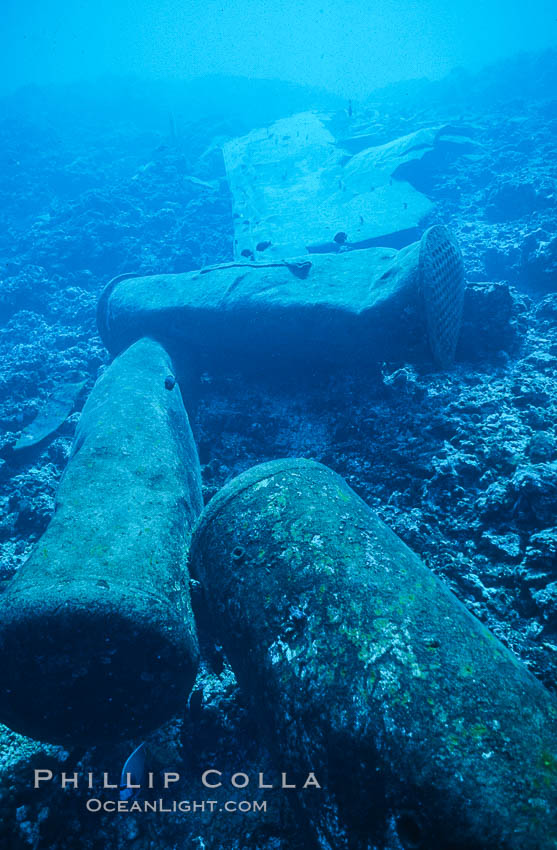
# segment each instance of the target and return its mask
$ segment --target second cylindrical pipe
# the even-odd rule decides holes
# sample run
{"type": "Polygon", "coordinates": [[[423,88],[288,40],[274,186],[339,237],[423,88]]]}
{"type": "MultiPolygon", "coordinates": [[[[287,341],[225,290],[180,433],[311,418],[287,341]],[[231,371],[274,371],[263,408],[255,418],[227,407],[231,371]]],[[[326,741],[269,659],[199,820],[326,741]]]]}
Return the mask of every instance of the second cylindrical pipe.
{"type": "Polygon", "coordinates": [[[316,463],[288,459],[258,466],[228,484],[208,505],[193,535],[191,554],[192,571],[203,581],[219,635],[240,683],[264,725],[281,766],[302,773],[313,769],[325,788],[322,794],[309,787],[298,795],[322,847],[367,847],[394,811],[400,839],[409,847],[524,850],[548,850],[557,846],[557,707],[553,698],[516,658],[487,630],[335,473],[316,463]],[[350,838],[341,838],[330,801],[334,800],[343,823],[350,824],[350,838]]]}

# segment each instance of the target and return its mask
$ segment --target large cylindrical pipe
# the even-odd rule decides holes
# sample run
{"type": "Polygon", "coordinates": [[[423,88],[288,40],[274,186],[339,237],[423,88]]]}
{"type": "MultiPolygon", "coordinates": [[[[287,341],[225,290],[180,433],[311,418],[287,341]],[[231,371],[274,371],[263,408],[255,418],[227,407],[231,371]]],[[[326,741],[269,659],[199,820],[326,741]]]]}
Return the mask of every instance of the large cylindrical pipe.
{"type": "Polygon", "coordinates": [[[106,287],[99,302],[97,316],[99,331],[108,350],[114,355],[143,335],[153,336],[179,355],[198,356],[221,364],[254,362],[267,364],[299,359],[314,364],[350,364],[355,370],[384,359],[435,359],[442,367],[452,362],[460,327],[464,288],[463,262],[455,238],[444,228],[436,225],[427,231],[420,241],[399,251],[392,248],[374,248],[337,254],[313,254],[297,260],[266,263],[233,263],[184,274],[116,278],[106,287]]]}
{"type": "Polygon", "coordinates": [[[173,385],[171,360],[158,343],[144,338],[120,355],[98,380],[82,412],[68,465],[58,488],[55,513],[43,537],[0,599],[0,719],[17,731],[47,741],[93,744],[103,740],[129,738],[155,727],[183,707],[196,672],[198,650],[190,602],[186,560],[191,528],[202,507],[200,469],[196,450],[178,385],[173,385]]]}
{"type": "Polygon", "coordinates": [[[525,850],[548,850],[557,846],[557,704],[537,679],[488,631],[334,472],[314,462],[287,459],[255,467],[229,483],[210,501],[195,530],[190,553],[192,572],[202,580],[218,632],[235,673],[263,723],[283,769],[313,770],[332,795],[345,824],[350,824],[350,839],[344,844],[325,798],[310,788],[299,795],[323,847],[362,847],[391,811],[397,812],[400,838],[408,847],[525,850]]]}

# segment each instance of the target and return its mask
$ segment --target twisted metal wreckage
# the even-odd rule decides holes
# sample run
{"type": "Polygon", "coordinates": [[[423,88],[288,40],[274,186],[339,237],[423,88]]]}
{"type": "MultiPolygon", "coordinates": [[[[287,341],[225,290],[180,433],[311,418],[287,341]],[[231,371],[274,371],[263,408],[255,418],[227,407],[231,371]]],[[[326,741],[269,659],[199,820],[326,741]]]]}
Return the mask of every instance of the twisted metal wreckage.
{"type": "Polygon", "coordinates": [[[236,261],[193,273],[115,279],[100,297],[98,330],[113,359],[84,406],[50,526],[3,596],[0,623],[2,655],[0,718],[19,732],[50,741],[91,743],[148,732],[183,708],[197,673],[198,647],[189,593],[189,572],[203,583],[217,632],[241,687],[261,717],[272,750],[292,765],[311,766],[322,774],[329,806],[302,800],[310,830],[322,846],[338,847],[338,821],[360,836],[374,836],[391,811],[397,811],[400,841],[414,847],[425,834],[431,847],[528,849],[557,847],[557,704],[540,683],[456,598],[334,472],[312,461],[290,459],[259,465],[227,484],[203,511],[199,462],[178,380],[194,360],[243,366],[255,359],[277,368],[286,362],[365,368],[376,359],[433,360],[444,369],[454,358],[463,302],[464,276],[458,244],[443,227],[433,226],[416,242],[393,248],[414,234],[430,205],[403,177],[424,158],[467,143],[452,127],[421,132],[377,149],[356,138],[337,142],[321,117],[305,113],[226,145],[225,160],[235,205],[236,261]]]}

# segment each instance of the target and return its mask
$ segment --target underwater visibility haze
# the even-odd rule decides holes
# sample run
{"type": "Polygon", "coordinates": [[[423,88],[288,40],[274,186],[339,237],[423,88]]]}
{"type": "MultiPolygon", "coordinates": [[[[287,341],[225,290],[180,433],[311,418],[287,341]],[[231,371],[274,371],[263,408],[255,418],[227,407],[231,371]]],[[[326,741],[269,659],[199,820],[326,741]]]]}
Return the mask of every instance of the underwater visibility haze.
{"type": "Polygon", "coordinates": [[[0,848],[32,850],[182,850],[548,850],[557,848],[557,21],[554,2],[424,0],[235,2],[5,0],[0,11],[3,37],[0,67],[0,848]]]}
{"type": "Polygon", "coordinates": [[[60,0],[31,0],[23,6],[15,0],[4,0],[2,11],[4,46],[0,60],[0,90],[8,92],[22,85],[73,82],[107,75],[155,78],[193,79],[208,74],[274,79],[325,89],[348,98],[363,98],[375,89],[394,82],[422,77],[438,80],[456,68],[475,70],[518,52],[541,50],[555,45],[557,38],[557,13],[551,0],[534,0],[526,5],[516,0],[472,0],[450,3],[442,0],[310,0],[302,3],[290,0],[124,0],[71,3],[60,0]]]}

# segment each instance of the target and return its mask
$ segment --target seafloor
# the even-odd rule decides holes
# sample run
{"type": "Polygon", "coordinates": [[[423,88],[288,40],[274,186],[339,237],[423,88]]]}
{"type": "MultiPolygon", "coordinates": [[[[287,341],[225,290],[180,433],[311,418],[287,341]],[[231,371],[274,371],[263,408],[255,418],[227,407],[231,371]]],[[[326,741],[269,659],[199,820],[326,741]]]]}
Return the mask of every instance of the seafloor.
{"type": "MultiPolygon", "coordinates": [[[[459,123],[476,143],[473,154],[450,161],[439,160],[420,175],[418,188],[436,203],[431,221],[447,224],[460,239],[469,284],[456,366],[448,371],[389,362],[349,375],[282,374],[277,376],[204,373],[188,406],[199,450],[206,499],[234,475],[259,461],[286,456],[313,457],[338,471],[451,589],[551,689],[556,690],[557,652],[557,56],[551,53],[506,63],[470,77],[458,74],[440,83],[400,84],[354,105],[354,128],[373,133],[377,144],[437,123],[459,123]]],[[[187,87],[121,82],[62,90],[30,88],[0,102],[0,424],[0,564],[3,583],[19,568],[47,525],[84,398],[108,360],[95,327],[95,306],[102,287],[116,274],[185,271],[232,258],[232,216],[219,143],[306,107],[338,109],[347,105],[319,93],[276,84],[215,80],[187,87]],[[13,453],[13,444],[56,387],[81,380],[87,381],[73,413],[56,433],[35,449],[13,453]]],[[[57,785],[38,794],[29,785],[33,765],[118,771],[130,746],[103,751],[66,751],[24,740],[4,729],[0,746],[0,845],[9,848],[235,848],[296,848],[304,845],[293,816],[278,801],[267,818],[192,816],[92,816],[83,812],[87,789],[62,793],[57,785]]],[[[198,607],[204,661],[182,724],[175,722],[151,744],[159,753],[158,768],[180,766],[183,797],[202,768],[215,764],[258,772],[269,761],[220,648],[213,641],[198,607]]]]}

